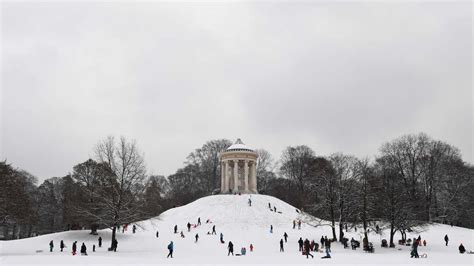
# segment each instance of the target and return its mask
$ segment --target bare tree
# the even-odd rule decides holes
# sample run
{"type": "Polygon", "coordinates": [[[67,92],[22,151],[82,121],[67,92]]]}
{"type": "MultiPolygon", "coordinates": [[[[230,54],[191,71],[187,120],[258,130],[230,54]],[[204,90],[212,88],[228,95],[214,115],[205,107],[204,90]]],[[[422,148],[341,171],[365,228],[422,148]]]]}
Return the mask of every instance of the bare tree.
{"type": "Polygon", "coordinates": [[[347,217],[352,216],[353,214],[354,208],[351,207],[354,205],[354,186],[357,179],[361,171],[357,171],[357,159],[353,156],[345,155],[341,153],[335,153],[337,154],[332,154],[329,158],[330,161],[334,170],[334,174],[335,182],[336,189],[334,190],[336,194],[337,205],[339,218],[339,241],[342,241],[344,234],[343,229],[344,225],[347,221],[347,217]]]}
{"type": "Polygon", "coordinates": [[[258,149],[254,152],[256,152],[258,156],[257,161],[257,170],[256,168],[259,191],[266,191],[268,187],[270,180],[275,179],[276,177],[274,170],[276,166],[276,164],[270,153],[267,150],[263,149],[258,149]]]}
{"type": "Polygon", "coordinates": [[[95,212],[89,212],[89,214],[95,216],[100,223],[112,228],[112,244],[116,238],[116,229],[118,225],[135,221],[142,217],[137,205],[139,196],[143,193],[146,174],[146,169],[142,154],[139,151],[135,141],[128,141],[122,136],[117,143],[114,138],[110,136],[97,144],[95,151],[98,162],[105,166],[102,170],[100,178],[100,184],[95,193],[99,196],[101,200],[97,202],[96,207],[103,211],[98,214],[95,212]]]}

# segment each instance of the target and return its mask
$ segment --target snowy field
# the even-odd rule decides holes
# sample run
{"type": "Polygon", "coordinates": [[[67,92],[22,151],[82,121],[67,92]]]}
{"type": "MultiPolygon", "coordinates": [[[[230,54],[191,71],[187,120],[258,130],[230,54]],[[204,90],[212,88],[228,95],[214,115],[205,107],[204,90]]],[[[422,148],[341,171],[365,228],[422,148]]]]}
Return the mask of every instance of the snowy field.
{"type": "MultiPolygon", "coordinates": [[[[303,265],[307,264],[368,265],[415,265],[419,264],[430,265],[474,265],[474,255],[458,253],[458,244],[463,243],[467,250],[473,250],[474,230],[438,224],[428,226],[422,233],[407,234],[411,238],[420,236],[428,242],[426,247],[419,247],[419,254],[427,254],[427,258],[410,259],[410,247],[399,246],[389,249],[380,247],[381,238],[390,238],[387,234],[381,236],[372,233],[369,237],[375,248],[375,253],[371,254],[366,253],[360,248],[356,250],[344,249],[340,243],[332,243],[332,259],[321,260],[323,253],[316,254],[314,259],[308,259],[299,252],[297,242],[300,237],[319,242],[322,235],[330,236],[331,232],[328,226],[313,227],[303,223],[301,230],[292,228],[292,220],[300,218],[294,207],[276,198],[263,195],[252,195],[252,208],[247,203],[249,196],[217,195],[203,198],[187,205],[169,210],[157,218],[137,223],[138,227],[136,234],[132,234],[131,225],[126,233],[118,232],[118,253],[106,251],[110,244],[111,230],[98,231],[104,240],[103,246],[93,253],[91,245],[96,244],[98,236],[91,236],[88,231],[71,231],[45,235],[33,238],[10,241],[0,241],[0,265],[113,265],[211,265],[234,264],[303,265]],[[78,240],[78,252],[82,243],[85,242],[89,256],[71,255],[71,245],[74,240],[78,240]],[[247,256],[227,256],[227,244],[229,240],[233,242],[235,253],[240,253],[240,248],[246,246],[247,256]],[[285,231],[289,236],[284,253],[279,252],[279,242],[285,231]],[[167,259],[167,246],[170,241],[174,242],[174,259],[167,259]],[[199,216],[203,224],[187,232],[186,226],[187,222],[196,223],[199,216]],[[174,224],[178,224],[178,232],[183,231],[186,237],[182,238],[173,232],[174,224]],[[59,252],[59,243],[63,239],[67,247],[63,253],[59,252]],[[443,239],[446,233],[450,239],[449,247],[445,247],[443,239]],[[53,239],[55,244],[54,252],[50,253],[48,244],[53,239]],[[276,207],[281,214],[268,210],[268,203],[276,207]],[[212,225],[216,225],[217,235],[207,235],[212,229],[212,225]],[[225,245],[219,242],[220,231],[224,234],[225,245]],[[249,246],[252,242],[255,251],[249,253],[249,246]],[[200,237],[197,244],[194,237],[197,232],[200,237]],[[160,234],[158,239],[155,234],[157,229],[160,234]],[[207,219],[211,220],[212,224],[206,224],[207,219]],[[275,229],[270,233],[270,224],[275,229]]],[[[360,230],[346,233],[346,237],[361,240],[360,230]]],[[[396,235],[397,240],[401,237],[396,235]]]]}

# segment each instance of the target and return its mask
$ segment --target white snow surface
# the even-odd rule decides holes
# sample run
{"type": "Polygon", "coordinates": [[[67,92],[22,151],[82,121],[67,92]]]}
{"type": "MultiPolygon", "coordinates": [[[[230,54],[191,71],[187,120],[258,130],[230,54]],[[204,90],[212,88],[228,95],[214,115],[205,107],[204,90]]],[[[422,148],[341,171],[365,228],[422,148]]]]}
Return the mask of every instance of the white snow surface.
{"type": "MultiPolygon", "coordinates": [[[[396,248],[380,248],[381,238],[390,238],[386,230],[380,235],[371,232],[368,240],[374,243],[375,253],[366,253],[360,248],[356,250],[344,249],[340,243],[332,243],[332,259],[321,259],[324,253],[313,253],[314,259],[308,259],[299,252],[297,242],[300,237],[318,242],[322,235],[332,236],[330,226],[319,226],[315,227],[303,222],[301,230],[293,229],[292,221],[301,217],[292,206],[274,197],[262,195],[217,195],[201,198],[187,205],[170,209],[158,217],[137,223],[138,230],[134,235],[130,224],[126,233],[118,232],[118,248],[117,253],[106,251],[110,245],[111,229],[100,230],[99,234],[104,240],[101,249],[97,245],[98,236],[90,235],[88,230],[69,231],[39,236],[32,238],[8,241],[0,241],[0,265],[126,265],[214,265],[233,264],[302,265],[311,264],[324,265],[328,264],[349,265],[413,265],[417,264],[432,265],[473,265],[474,254],[458,254],[458,244],[463,243],[467,250],[473,250],[473,242],[474,230],[446,225],[436,224],[429,225],[420,232],[407,234],[411,238],[420,236],[428,242],[426,247],[419,247],[419,254],[427,254],[427,258],[410,259],[410,247],[396,245],[396,248]],[[72,256],[71,247],[74,240],[78,240],[78,252],[83,241],[87,245],[88,256],[72,256]],[[241,247],[246,246],[247,256],[227,256],[227,244],[229,240],[233,242],[235,253],[240,253],[241,247]],[[279,242],[285,231],[289,236],[284,253],[279,252],[279,242]],[[174,258],[167,260],[167,246],[170,241],[175,242],[174,258]],[[193,228],[187,233],[186,223],[196,224],[199,216],[203,225],[193,228]],[[173,232],[174,224],[178,224],[178,232],[183,231],[186,237],[182,238],[173,232]],[[63,253],[59,252],[59,243],[63,239],[67,247],[63,253]],[[217,235],[207,235],[212,229],[212,225],[216,225],[217,235]],[[446,233],[450,239],[449,246],[445,246],[443,238],[446,233]],[[49,240],[54,240],[54,252],[49,252],[49,240]],[[225,245],[218,242],[221,231],[224,235],[225,245]],[[277,212],[269,211],[268,203],[277,208],[277,212]],[[252,242],[255,251],[249,252],[249,246],[252,242]],[[196,244],[194,237],[197,232],[200,237],[196,244]],[[97,246],[97,251],[92,253],[93,243],[97,246]],[[249,196],[252,200],[252,207],[248,206],[249,196]],[[275,229],[270,234],[270,224],[275,229]],[[155,237],[158,229],[160,238],[155,237]],[[212,223],[206,224],[208,218],[212,223]]],[[[361,240],[361,230],[346,232],[346,237],[361,240]]],[[[401,237],[397,233],[396,240],[401,237]]]]}

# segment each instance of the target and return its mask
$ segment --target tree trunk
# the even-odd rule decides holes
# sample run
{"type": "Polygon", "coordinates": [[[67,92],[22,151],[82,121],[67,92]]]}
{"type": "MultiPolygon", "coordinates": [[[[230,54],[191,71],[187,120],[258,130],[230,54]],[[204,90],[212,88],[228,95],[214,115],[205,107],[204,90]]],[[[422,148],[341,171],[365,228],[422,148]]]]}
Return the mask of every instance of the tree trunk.
{"type": "Polygon", "coordinates": [[[394,247],[394,244],[393,240],[395,232],[394,229],[393,223],[391,221],[390,228],[390,238],[389,247],[394,247]]]}
{"type": "Polygon", "coordinates": [[[115,239],[116,239],[116,226],[114,226],[112,230],[111,246],[111,248],[113,248],[113,244],[115,239]]]}

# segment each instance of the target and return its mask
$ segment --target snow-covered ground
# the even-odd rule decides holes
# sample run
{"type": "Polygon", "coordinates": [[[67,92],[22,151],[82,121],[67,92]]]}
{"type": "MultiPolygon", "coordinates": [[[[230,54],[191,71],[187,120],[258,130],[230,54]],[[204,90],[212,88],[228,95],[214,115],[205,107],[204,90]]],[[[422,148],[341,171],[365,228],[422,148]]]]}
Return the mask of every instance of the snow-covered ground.
{"type": "MultiPolygon", "coordinates": [[[[218,195],[202,198],[185,206],[168,210],[156,218],[138,223],[137,233],[133,235],[130,225],[127,232],[118,234],[118,252],[108,252],[107,248],[110,244],[111,230],[98,231],[104,240],[104,245],[93,254],[91,245],[96,244],[98,236],[91,236],[88,231],[70,231],[11,241],[0,241],[0,265],[67,265],[71,264],[84,265],[93,265],[116,264],[127,265],[184,264],[189,265],[258,264],[281,265],[316,264],[379,265],[383,264],[398,265],[432,264],[443,265],[474,265],[474,255],[458,253],[458,244],[463,243],[467,250],[474,250],[474,230],[438,224],[428,226],[424,232],[407,235],[412,238],[419,235],[427,241],[427,246],[418,248],[420,254],[427,253],[427,258],[411,259],[409,247],[399,246],[389,249],[380,247],[381,238],[388,238],[388,235],[370,234],[370,241],[374,243],[375,253],[369,254],[360,249],[355,250],[345,249],[338,243],[332,243],[332,258],[324,260],[319,258],[325,254],[316,254],[314,259],[308,259],[299,252],[297,241],[301,237],[319,242],[322,235],[331,236],[329,226],[314,227],[303,223],[301,230],[292,228],[292,220],[300,218],[294,207],[274,197],[262,195],[251,195],[253,204],[250,208],[247,203],[249,195],[218,195]],[[78,240],[78,252],[83,241],[87,245],[89,256],[71,255],[71,245],[74,240],[78,240]],[[240,248],[246,246],[247,256],[227,256],[227,243],[230,239],[234,244],[235,253],[240,253],[240,248]],[[279,252],[279,242],[285,231],[289,236],[284,253],[279,252]],[[175,243],[174,259],[167,259],[167,246],[170,241],[175,243]],[[196,223],[199,216],[203,224],[187,232],[186,226],[187,222],[196,223]],[[183,231],[186,237],[182,238],[173,232],[173,228],[176,223],[179,231],[183,231]],[[63,253],[59,252],[59,240],[64,240],[67,247],[63,253]],[[54,240],[55,246],[54,251],[50,254],[48,245],[50,240],[54,240]],[[445,247],[443,239],[446,233],[450,239],[449,246],[445,247]],[[216,225],[217,235],[207,235],[212,229],[212,225],[216,225]],[[268,210],[268,203],[277,208],[278,213],[268,210]],[[224,234],[225,245],[219,242],[220,231],[224,234]],[[252,242],[255,251],[249,253],[249,246],[252,242]],[[198,243],[193,240],[196,233],[200,236],[198,243]],[[275,229],[270,234],[270,224],[275,229]],[[212,224],[206,224],[207,219],[211,220],[212,224]],[[156,238],[157,229],[160,235],[156,238]]],[[[348,232],[346,236],[361,240],[359,232],[348,232]]]]}

